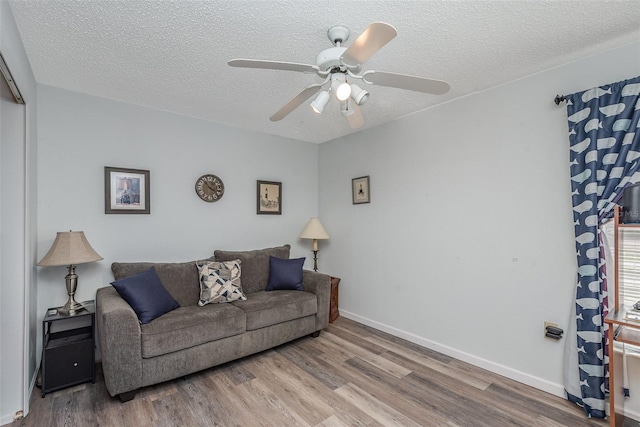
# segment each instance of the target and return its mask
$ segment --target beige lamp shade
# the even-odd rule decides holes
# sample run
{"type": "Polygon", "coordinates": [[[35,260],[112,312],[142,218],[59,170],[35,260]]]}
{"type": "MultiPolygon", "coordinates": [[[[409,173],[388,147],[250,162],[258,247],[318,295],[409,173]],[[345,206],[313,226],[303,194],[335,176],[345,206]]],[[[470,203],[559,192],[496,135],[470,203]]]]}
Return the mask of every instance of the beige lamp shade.
{"type": "Polygon", "coordinates": [[[74,265],[102,260],[103,259],[90,245],[85,236],[83,231],[70,231],[68,232],[58,232],[52,246],[45,256],[36,264],[39,266],[63,266],[74,265]]]}
{"type": "Polygon", "coordinates": [[[300,238],[311,239],[329,239],[329,236],[319,219],[314,217],[315,218],[311,218],[302,231],[299,236],[300,238]]]}

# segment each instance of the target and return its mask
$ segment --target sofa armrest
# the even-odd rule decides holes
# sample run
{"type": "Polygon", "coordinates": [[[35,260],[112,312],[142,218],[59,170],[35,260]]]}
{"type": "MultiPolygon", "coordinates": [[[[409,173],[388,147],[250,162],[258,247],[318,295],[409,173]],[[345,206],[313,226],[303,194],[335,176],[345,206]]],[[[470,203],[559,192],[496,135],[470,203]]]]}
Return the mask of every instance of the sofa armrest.
{"type": "Polygon", "coordinates": [[[122,299],[115,289],[111,286],[98,289],[96,295],[96,312],[98,335],[102,358],[102,365],[106,386],[111,396],[138,389],[142,384],[141,334],[139,321],[136,314],[126,301],[122,299]]]}
{"type": "Polygon", "coordinates": [[[328,275],[308,270],[303,270],[303,286],[305,291],[315,294],[317,298],[316,331],[320,331],[328,326],[329,322],[330,299],[331,287],[330,276],[328,275]]]}

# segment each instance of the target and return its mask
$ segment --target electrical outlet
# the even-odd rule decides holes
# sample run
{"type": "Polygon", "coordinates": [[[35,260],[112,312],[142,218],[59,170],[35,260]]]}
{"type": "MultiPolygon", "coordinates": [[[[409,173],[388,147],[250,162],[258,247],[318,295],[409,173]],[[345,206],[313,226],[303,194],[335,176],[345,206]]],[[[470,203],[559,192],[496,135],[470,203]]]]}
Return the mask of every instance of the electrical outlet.
{"type": "Polygon", "coordinates": [[[546,335],[546,331],[548,326],[556,327],[557,328],[559,327],[558,324],[552,322],[546,321],[544,321],[544,330],[543,332],[545,337],[546,335]]]}

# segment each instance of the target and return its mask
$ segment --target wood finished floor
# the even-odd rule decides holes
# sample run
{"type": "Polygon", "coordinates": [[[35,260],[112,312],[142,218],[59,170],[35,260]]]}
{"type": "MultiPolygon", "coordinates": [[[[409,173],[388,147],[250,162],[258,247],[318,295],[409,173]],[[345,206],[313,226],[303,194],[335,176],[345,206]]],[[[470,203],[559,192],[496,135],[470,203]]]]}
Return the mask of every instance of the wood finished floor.
{"type": "Polygon", "coordinates": [[[30,402],[31,413],[24,419],[14,422],[8,426],[134,426],[138,427],[153,426],[307,426],[330,427],[359,426],[522,426],[549,427],[572,426],[607,426],[606,421],[586,419],[582,409],[565,400],[341,317],[317,338],[306,337],[268,351],[166,383],[141,389],[134,400],[123,404],[108,395],[100,370],[95,384],[84,384],[49,394],[43,399],[36,388],[30,402]]]}

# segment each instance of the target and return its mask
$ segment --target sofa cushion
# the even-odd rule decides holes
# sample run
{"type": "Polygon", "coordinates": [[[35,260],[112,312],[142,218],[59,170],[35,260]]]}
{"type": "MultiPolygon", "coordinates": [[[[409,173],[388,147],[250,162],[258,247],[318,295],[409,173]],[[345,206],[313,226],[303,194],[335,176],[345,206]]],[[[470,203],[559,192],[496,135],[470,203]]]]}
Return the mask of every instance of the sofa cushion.
{"type": "Polygon", "coordinates": [[[304,290],[303,285],[303,265],[306,258],[286,259],[282,259],[271,256],[270,259],[270,272],[269,279],[266,291],[279,290],[304,290]]]}
{"type": "Polygon", "coordinates": [[[317,302],[315,294],[302,291],[282,290],[274,291],[261,291],[247,294],[247,301],[237,301],[230,304],[241,309],[246,313],[246,330],[253,330],[315,314],[317,311],[317,302]]]}
{"type": "Polygon", "coordinates": [[[214,253],[216,261],[226,261],[241,260],[242,282],[243,291],[247,294],[252,292],[263,291],[266,289],[269,277],[269,256],[285,259],[289,259],[290,245],[287,244],[280,247],[276,247],[250,251],[226,251],[216,250],[214,253]]]}
{"type": "Polygon", "coordinates": [[[193,261],[181,263],[162,263],[140,262],[122,263],[116,262],[112,263],[111,268],[116,280],[135,274],[148,269],[154,267],[157,274],[166,289],[177,302],[182,306],[197,305],[199,299],[200,293],[199,275],[196,263],[200,262],[213,261],[213,259],[199,261],[193,261]]]}
{"type": "Polygon", "coordinates": [[[141,324],[145,324],[161,316],[166,313],[179,307],[178,302],[167,292],[155,271],[153,267],[136,274],[111,282],[111,284],[122,298],[133,308],[141,324]]]}
{"type": "Polygon", "coordinates": [[[195,305],[178,308],[151,322],[141,326],[141,343],[142,357],[147,358],[174,352],[208,342],[235,335],[245,332],[246,316],[243,311],[229,304],[211,304],[203,307],[195,305]]]}
{"type": "Polygon", "coordinates": [[[230,302],[238,300],[246,300],[246,296],[243,292],[241,285],[241,268],[239,259],[234,261],[218,262],[211,261],[205,264],[198,264],[200,279],[200,298],[198,304],[203,306],[209,303],[221,303],[230,302]]]}

